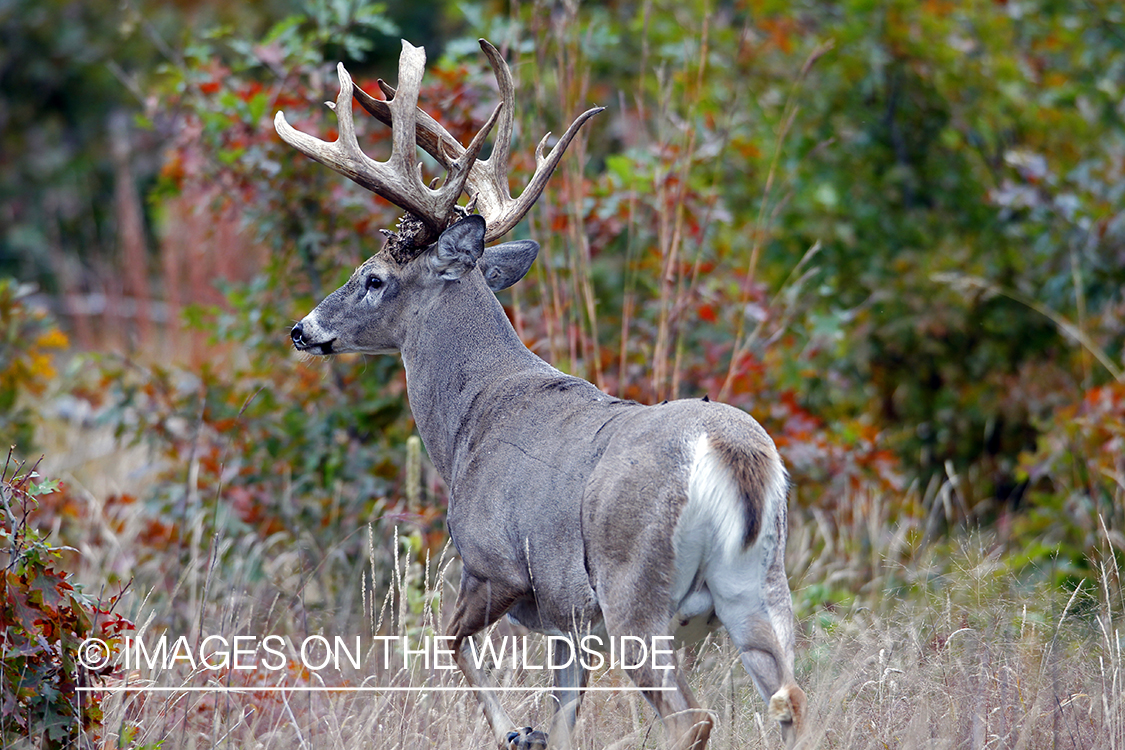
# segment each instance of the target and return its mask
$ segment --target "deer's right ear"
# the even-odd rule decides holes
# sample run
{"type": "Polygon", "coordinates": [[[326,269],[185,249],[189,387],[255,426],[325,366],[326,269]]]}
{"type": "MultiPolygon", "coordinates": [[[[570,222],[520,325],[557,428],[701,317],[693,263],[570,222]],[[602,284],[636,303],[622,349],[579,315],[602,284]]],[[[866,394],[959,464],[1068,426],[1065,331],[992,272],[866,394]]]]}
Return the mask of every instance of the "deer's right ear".
{"type": "Polygon", "coordinates": [[[507,288],[521,279],[526,275],[538,254],[540,244],[531,240],[521,240],[496,245],[485,249],[480,266],[489,287],[494,293],[507,288]]]}
{"type": "Polygon", "coordinates": [[[471,215],[447,228],[439,237],[432,249],[429,258],[430,266],[440,278],[447,280],[456,280],[474,268],[484,252],[485,219],[478,215],[471,215]]]}

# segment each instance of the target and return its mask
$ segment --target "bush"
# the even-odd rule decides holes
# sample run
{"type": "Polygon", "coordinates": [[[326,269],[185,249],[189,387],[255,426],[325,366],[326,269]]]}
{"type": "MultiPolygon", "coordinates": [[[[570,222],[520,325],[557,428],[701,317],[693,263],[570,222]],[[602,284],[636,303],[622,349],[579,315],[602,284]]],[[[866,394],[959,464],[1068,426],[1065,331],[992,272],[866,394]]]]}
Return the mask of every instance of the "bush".
{"type": "MultiPolygon", "coordinates": [[[[40,497],[65,492],[55,480],[43,480],[34,469],[15,462],[10,451],[0,475],[0,544],[4,565],[0,588],[0,682],[3,688],[0,702],[0,736],[6,746],[21,737],[41,740],[45,748],[73,747],[83,733],[98,730],[102,717],[101,694],[78,690],[91,687],[94,679],[110,676],[114,670],[106,659],[106,666],[90,672],[82,666],[80,651],[88,638],[98,638],[110,650],[119,646],[123,630],[132,630],[133,624],[113,611],[119,595],[105,602],[86,594],[58,564],[63,549],[49,542],[46,535],[34,526],[40,497]]],[[[110,652],[98,653],[96,645],[90,655],[95,662],[110,652]]]]}
{"type": "Polygon", "coordinates": [[[56,375],[53,360],[53,352],[67,348],[68,342],[66,335],[60,331],[45,313],[28,306],[28,298],[35,290],[33,286],[21,284],[10,278],[0,278],[0,435],[4,435],[9,445],[18,445],[30,452],[33,431],[32,412],[28,402],[29,397],[42,395],[56,375]]]}

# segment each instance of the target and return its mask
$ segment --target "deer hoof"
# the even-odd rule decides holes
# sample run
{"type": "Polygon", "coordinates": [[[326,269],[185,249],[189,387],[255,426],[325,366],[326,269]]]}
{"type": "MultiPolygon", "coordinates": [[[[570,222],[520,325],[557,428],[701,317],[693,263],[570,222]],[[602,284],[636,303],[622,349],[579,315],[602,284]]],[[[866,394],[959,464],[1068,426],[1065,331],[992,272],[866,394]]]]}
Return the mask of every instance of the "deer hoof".
{"type": "Polygon", "coordinates": [[[506,738],[507,743],[503,750],[546,750],[547,746],[547,734],[541,731],[534,730],[530,727],[525,727],[518,730],[514,730],[508,733],[506,738]]]}

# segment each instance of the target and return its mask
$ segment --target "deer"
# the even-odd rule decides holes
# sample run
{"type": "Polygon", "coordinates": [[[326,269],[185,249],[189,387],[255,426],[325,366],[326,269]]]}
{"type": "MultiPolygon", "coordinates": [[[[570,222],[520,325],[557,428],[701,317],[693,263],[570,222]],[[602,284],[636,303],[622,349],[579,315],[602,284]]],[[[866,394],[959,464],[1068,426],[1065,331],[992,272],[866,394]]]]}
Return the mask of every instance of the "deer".
{"type": "Polygon", "coordinates": [[[574,136],[602,107],[580,114],[546,155],[549,132],[536,146],[534,175],[516,199],[511,196],[507,174],[516,94],[510,70],[501,53],[483,38],[479,43],[496,76],[500,101],[467,148],[417,105],[426,51],[403,40],[397,89],[379,79],[380,100],[356,86],[342,64],[336,66],[341,89],[332,107],[338,122],[338,139],[329,143],[292,127],[279,110],[274,125],[281,138],[300,152],[357,182],[406,212],[378,251],[291,329],[295,349],[313,355],[398,353],[404,365],[409,406],[429,457],[448,488],[447,529],[463,566],[456,601],[445,629],[456,665],[477,696],[499,749],[569,748],[590,665],[552,660],[554,712],[547,732],[515,724],[498,698],[492,676],[471,659],[472,638],[505,616],[530,630],[575,640],[594,633],[621,640],[626,674],[663,721],[668,748],[704,749],[715,722],[691,692],[673,649],[652,648],[652,659],[635,658],[646,641],[725,628],[788,747],[798,742],[807,701],[794,676],[795,619],[785,566],[789,477],[773,441],[749,413],[705,398],[644,405],[610,396],[585,380],[559,371],[524,346],[496,295],[528,274],[540,247],[531,239],[492,244],[516,226],[538,198],[574,136]],[[372,116],[391,126],[391,155],[384,161],[373,160],[359,146],[353,120],[352,97],[372,116]],[[424,184],[417,149],[426,150],[447,173],[443,183],[424,184]],[[495,126],[495,144],[487,159],[478,156],[495,126]]]}

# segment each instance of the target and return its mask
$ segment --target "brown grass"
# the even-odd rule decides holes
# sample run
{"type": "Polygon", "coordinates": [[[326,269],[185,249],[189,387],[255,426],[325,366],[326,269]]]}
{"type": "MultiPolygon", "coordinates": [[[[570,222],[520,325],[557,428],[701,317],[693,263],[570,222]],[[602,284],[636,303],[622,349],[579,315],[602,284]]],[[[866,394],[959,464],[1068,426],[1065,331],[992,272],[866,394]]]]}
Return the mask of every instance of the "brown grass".
{"type": "MultiPolygon", "coordinates": [[[[1078,591],[1056,621],[1045,619],[1042,595],[996,600],[973,607],[954,603],[956,592],[922,601],[883,602],[883,613],[864,608],[832,618],[820,616],[804,622],[797,671],[810,696],[809,747],[847,748],[922,747],[1071,748],[1122,747],[1125,737],[1121,695],[1123,673],[1118,621],[1089,584],[1078,591]]],[[[419,687],[419,693],[129,695],[108,700],[109,731],[100,746],[112,747],[124,727],[135,727],[138,744],[162,742],[161,747],[276,747],[403,748],[423,746],[490,748],[489,732],[472,694],[424,692],[426,684],[459,684],[459,679],[419,670],[373,674],[371,684],[419,687]]],[[[714,636],[694,652],[680,655],[691,667],[691,681],[699,697],[719,718],[712,748],[778,747],[778,733],[763,717],[764,707],[725,636],[714,636]]],[[[662,730],[652,711],[635,693],[623,692],[587,696],[576,735],[579,748],[598,748],[627,736],[631,747],[661,747],[662,730]]],[[[542,727],[549,723],[549,697],[510,693],[503,698],[515,720],[542,727]]],[[[543,684],[542,680],[516,671],[497,675],[501,684],[543,684]]],[[[591,683],[597,686],[627,686],[620,672],[600,672],[591,683]]],[[[218,593],[217,599],[244,600],[245,590],[218,593]]],[[[157,684],[177,684],[159,673],[149,677],[157,684]]],[[[239,630],[233,622],[224,631],[239,630]]]]}
{"type": "MultiPolygon", "coordinates": [[[[809,605],[810,572],[842,578],[847,571],[809,566],[810,551],[844,543],[819,536],[826,528],[796,517],[789,558],[801,620],[797,673],[810,698],[809,748],[1125,748],[1124,662],[1121,638],[1123,600],[1113,556],[1098,562],[1098,579],[1080,582],[1073,591],[1019,584],[983,538],[966,539],[950,552],[921,552],[907,569],[901,562],[901,535],[888,534],[876,548],[877,566],[864,591],[845,612],[809,605]]],[[[136,575],[135,587],[122,603],[144,637],[252,634],[364,636],[389,633],[414,637],[438,631],[456,589],[458,566],[449,549],[434,559],[419,558],[404,538],[371,539],[371,556],[363,576],[322,573],[308,561],[332,558],[332,550],[311,550],[295,539],[192,538],[190,559],[154,555],[140,540],[144,525],[139,514],[122,525],[91,519],[77,545],[82,550],[80,578],[103,582],[111,571],[136,575]],[[377,583],[392,584],[389,595],[378,599],[369,593],[377,583]]],[[[92,739],[95,747],[228,748],[492,748],[488,729],[473,694],[424,691],[426,686],[462,684],[459,675],[392,663],[389,668],[316,675],[289,668],[270,674],[139,669],[107,685],[335,685],[413,686],[417,693],[118,693],[105,697],[106,730],[92,739]]],[[[715,634],[693,651],[680,653],[698,697],[718,718],[712,748],[780,747],[779,732],[764,719],[765,708],[725,635],[715,634]]],[[[591,693],[585,700],[576,735],[578,748],[600,748],[625,737],[628,747],[662,747],[663,731],[653,712],[636,693],[591,693]]],[[[546,728],[551,710],[547,694],[506,693],[503,699],[515,721],[546,728]]],[[[546,685],[543,675],[511,669],[495,675],[503,685],[546,685]]],[[[594,687],[628,687],[627,678],[617,670],[595,673],[594,687]]],[[[503,623],[496,634],[517,632],[503,623]]]]}

